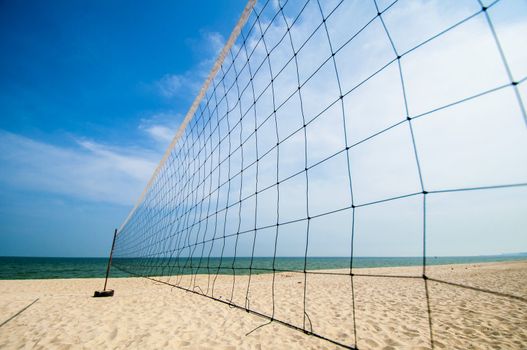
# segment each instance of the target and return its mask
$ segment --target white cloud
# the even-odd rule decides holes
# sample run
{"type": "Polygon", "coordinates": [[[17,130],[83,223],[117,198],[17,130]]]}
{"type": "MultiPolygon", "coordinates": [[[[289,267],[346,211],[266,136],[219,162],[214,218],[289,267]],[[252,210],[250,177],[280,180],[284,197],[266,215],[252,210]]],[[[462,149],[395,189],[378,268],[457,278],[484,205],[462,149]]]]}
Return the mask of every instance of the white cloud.
{"type": "Polygon", "coordinates": [[[142,149],[127,149],[107,146],[88,140],[77,140],[78,147],[62,147],[38,141],[16,134],[0,131],[0,162],[4,170],[0,174],[0,181],[12,188],[65,195],[84,200],[130,205],[134,203],[151,175],[159,157],[158,153],[142,149]]]}
{"type": "Polygon", "coordinates": [[[209,51],[209,59],[205,59],[206,61],[210,61],[210,59],[215,59],[220,53],[225,44],[225,38],[220,33],[216,32],[204,32],[202,35],[207,46],[207,51],[209,51]]]}
{"type": "Polygon", "coordinates": [[[197,94],[206,75],[207,71],[206,69],[202,69],[198,67],[194,68],[181,74],[166,74],[157,81],[152,84],[155,92],[165,99],[179,103],[181,108],[185,108],[182,102],[186,103],[192,101],[193,97],[197,94]]]}
{"type": "Polygon", "coordinates": [[[175,130],[166,126],[160,125],[153,125],[146,128],[145,129],[146,132],[154,139],[159,142],[164,143],[170,143],[174,136],[175,132],[175,130]]]}
{"type": "Polygon", "coordinates": [[[161,78],[156,84],[156,85],[161,96],[168,98],[178,97],[178,95],[186,80],[184,76],[167,74],[161,78]]]}
{"type": "Polygon", "coordinates": [[[210,70],[214,61],[219,54],[226,41],[220,33],[203,31],[199,40],[189,40],[194,51],[201,57],[192,68],[180,74],[170,73],[166,74],[154,83],[155,88],[162,97],[169,99],[177,99],[181,100],[192,99],[197,94],[210,70]]]}
{"type": "Polygon", "coordinates": [[[157,147],[163,152],[170,143],[175,135],[178,129],[183,116],[179,113],[171,111],[156,113],[142,119],[140,120],[139,129],[146,133],[150,139],[154,141],[157,147]]]}

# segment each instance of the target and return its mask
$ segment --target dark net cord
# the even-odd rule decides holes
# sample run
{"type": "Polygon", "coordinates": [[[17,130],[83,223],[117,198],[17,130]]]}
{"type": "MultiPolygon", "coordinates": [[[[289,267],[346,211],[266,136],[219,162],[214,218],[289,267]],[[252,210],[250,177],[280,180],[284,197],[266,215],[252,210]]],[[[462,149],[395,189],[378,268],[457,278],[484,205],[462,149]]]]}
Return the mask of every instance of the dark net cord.
{"type": "Polygon", "coordinates": [[[267,2],[255,6],[236,43],[230,50],[182,137],[153,181],[140,205],[119,232],[116,240],[113,264],[118,269],[209,298],[266,318],[350,349],[357,348],[356,303],[356,277],[422,279],[427,306],[430,346],[434,348],[433,323],[430,301],[430,282],[438,283],[457,288],[466,288],[526,302],[525,298],[510,294],[434,278],[427,275],[427,204],[432,196],[457,192],[486,191],[527,187],[527,182],[430,189],[422,169],[422,154],[417,142],[416,120],[434,118],[436,113],[507,90],[512,90],[525,125],[527,118],[520,91],[527,77],[515,81],[489,12],[500,0],[485,5],[479,1],[480,9],[402,52],[398,47],[385,16],[399,1],[395,1],[384,7],[373,0],[377,14],[368,19],[340,45],[335,42],[327,23],[340,11],[344,0],[327,11],[320,0],[294,4],[289,1],[267,2]],[[407,79],[401,61],[459,28],[479,18],[485,18],[509,82],[412,115],[407,95],[407,79]],[[361,273],[354,264],[357,210],[403,200],[418,197],[422,202],[422,254],[420,258],[421,274],[409,276],[402,275],[361,273]],[[368,201],[359,201],[356,195],[357,185],[353,176],[355,164],[350,157],[350,152],[389,133],[403,128],[407,129],[420,190],[368,201]],[[350,126],[345,101],[370,81],[389,69],[397,69],[405,113],[399,120],[354,142],[348,134],[350,126]],[[353,326],[353,343],[349,344],[317,332],[307,306],[310,276],[349,276],[353,326]],[[309,269],[313,221],[339,213],[351,216],[349,269],[331,271],[309,269]],[[380,25],[393,51],[388,60],[350,88],[345,88],[343,82],[347,79],[337,61],[340,53],[374,25],[380,25]],[[347,186],[338,189],[348,194],[349,204],[322,212],[314,212],[312,190],[317,185],[313,174],[339,157],[344,157],[347,186]],[[312,136],[308,129],[325,117],[331,108],[339,108],[342,127],[343,144],[342,148],[313,162],[310,146],[312,136]],[[294,324],[277,316],[277,273],[302,274],[302,325],[294,324]],[[303,266],[284,268],[279,261],[279,248],[288,228],[304,224],[303,266]],[[312,116],[305,106],[311,97],[306,94],[309,84],[323,72],[325,80],[335,84],[337,93],[322,110],[312,116]],[[302,217],[294,219],[283,217],[288,198],[284,193],[284,185],[303,184],[305,207],[302,217]],[[251,290],[260,286],[255,280],[262,273],[272,274],[270,313],[264,312],[251,303],[251,290]],[[301,72],[304,62],[299,58],[308,51],[317,34],[324,38],[328,50],[315,53],[325,59],[307,76],[301,72]],[[294,155],[304,164],[292,173],[285,172],[280,165],[284,157],[284,144],[298,138],[303,145],[303,154],[294,155]],[[318,23],[300,44],[295,40],[293,29],[302,25],[302,17],[314,5],[318,12],[318,23]],[[288,103],[298,104],[294,112],[302,124],[285,132],[281,128],[288,103]],[[263,264],[257,255],[266,229],[273,233],[264,237],[271,242],[270,263],[263,264]],[[229,298],[215,296],[219,277],[232,275],[229,298]],[[294,88],[284,92],[283,81],[289,68],[293,70],[289,83],[294,88]],[[241,285],[245,293],[243,303],[235,300],[236,289],[241,285]],[[288,58],[280,60],[277,52],[288,52],[288,58]],[[233,241],[233,255],[225,251],[233,241]],[[208,282],[199,284],[203,275],[208,282]],[[262,222],[265,215],[273,218],[262,222]]]}

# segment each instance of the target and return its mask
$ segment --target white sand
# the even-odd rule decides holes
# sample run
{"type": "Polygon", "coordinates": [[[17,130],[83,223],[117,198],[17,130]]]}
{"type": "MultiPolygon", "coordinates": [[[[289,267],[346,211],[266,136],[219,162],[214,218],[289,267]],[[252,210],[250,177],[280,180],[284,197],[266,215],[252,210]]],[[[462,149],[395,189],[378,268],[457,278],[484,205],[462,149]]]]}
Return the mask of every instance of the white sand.
{"type": "MultiPolygon", "coordinates": [[[[91,298],[93,291],[102,287],[103,279],[77,279],[0,281],[0,325],[37,298],[36,303],[0,327],[0,349],[7,349],[216,349],[331,349],[340,347],[274,322],[245,335],[268,320],[195,294],[144,279],[134,278],[119,278],[109,280],[109,287],[117,290],[114,298],[91,298]]],[[[308,275],[307,290],[307,313],[312,322],[313,331],[351,346],[356,345],[361,349],[429,349],[431,345],[424,280],[354,276],[355,308],[357,340],[354,336],[350,276],[308,275]]],[[[434,349],[526,349],[527,342],[527,261],[430,267],[428,274],[435,278],[517,296],[516,299],[435,282],[428,281],[434,349]]],[[[303,274],[283,273],[277,274],[275,292],[275,317],[303,327],[303,274]]],[[[272,313],[271,285],[272,275],[253,276],[250,291],[250,307],[265,314],[272,313]]],[[[230,300],[233,276],[220,276],[215,284],[214,297],[230,300]]],[[[419,268],[402,268],[360,269],[356,273],[420,275],[419,268]]],[[[237,276],[233,302],[244,305],[247,276],[237,276]]],[[[198,276],[195,282],[203,292],[207,292],[207,276],[198,276]]],[[[188,286],[193,282],[188,275],[181,280],[181,285],[188,286]]]]}

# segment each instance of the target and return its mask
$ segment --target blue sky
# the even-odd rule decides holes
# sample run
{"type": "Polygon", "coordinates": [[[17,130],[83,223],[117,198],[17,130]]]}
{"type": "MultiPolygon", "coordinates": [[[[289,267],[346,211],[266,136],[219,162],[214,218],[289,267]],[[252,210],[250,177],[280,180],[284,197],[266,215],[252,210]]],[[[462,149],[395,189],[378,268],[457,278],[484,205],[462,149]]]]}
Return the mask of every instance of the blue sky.
{"type": "Polygon", "coordinates": [[[107,254],[113,229],[124,219],[161,156],[169,140],[211,66],[212,60],[235,24],[244,6],[244,1],[229,1],[191,2],[157,1],[146,6],[139,2],[117,1],[61,1],[1,2],[0,14],[0,147],[0,255],[103,256],[107,254]],[[108,189],[98,192],[92,185],[97,183],[108,189]]]}
{"type": "MultiPolygon", "coordinates": [[[[517,39],[527,34],[527,4],[519,0],[501,0],[488,10],[517,88],[512,85],[479,2],[472,0],[401,0],[389,7],[390,1],[377,1],[395,48],[403,54],[399,67],[373,1],[344,1],[334,13],[338,0],[310,1],[303,11],[302,3],[289,1],[283,12],[290,22],[301,13],[291,30],[291,40],[297,49],[310,38],[297,57],[305,117],[310,121],[306,131],[308,154],[304,160],[304,135],[296,131],[301,122],[299,99],[291,99],[277,110],[280,147],[279,171],[281,180],[315,163],[309,174],[309,204],[304,177],[298,175],[280,184],[280,220],[284,222],[307,218],[306,204],[312,215],[330,213],[351,206],[347,172],[353,177],[354,204],[359,205],[413,193],[417,196],[359,208],[355,214],[355,254],[359,256],[419,256],[422,251],[422,188],[431,191],[527,183],[527,128],[519,103],[527,104],[527,42],[517,39]],[[339,50],[335,57],[344,96],[342,106],[326,107],[339,97],[327,36],[339,50]],[[419,179],[407,114],[412,117],[423,116],[411,121],[422,172],[423,186],[419,179]],[[321,28],[321,12],[332,13],[327,22],[328,37],[321,28]],[[471,19],[428,42],[430,38],[471,15],[471,19]],[[355,146],[339,156],[326,158],[346,148],[344,133],[355,146]],[[404,102],[400,74],[404,76],[407,109],[404,102]],[[393,124],[387,133],[375,134],[393,124]],[[366,78],[384,66],[372,79],[366,78]],[[354,36],[368,22],[366,29],[354,36]]],[[[196,5],[191,2],[156,2],[147,6],[125,2],[34,2],[3,4],[0,17],[0,255],[51,256],[107,256],[113,230],[121,224],[139,196],[198,91],[246,3],[239,1],[219,1],[196,5]]],[[[527,251],[526,221],[527,199],[525,186],[493,190],[451,192],[427,196],[427,255],[481,255],[527,251]]],[[[274,97],[267,88],[270,78],[266,65],[254,75],[254,89],[263,95],[256,102],[259,140],[250,135],[253,123],[245,123],[233,132],[249,140],[244,149],[245,164],[276,144],[275,124],[263,120],[273,112],[273,102],[280,104],[299,86],[289,40],[280,41],[287,29],[284,18],[276,15],[278,1],[270,1],[260,16],[268,43],[278,43],[269,60],[276,75],[274,97]]],[[[350,255],[350,209],[311,220],[311,255],[350,255]]],[[[300,224],[284,224],[277,253],[281,255],[303,255],[305,228],[300,224]]],[[[276,223],[276,186],[261,192],[257,224],[262,227],[276,223]]],[[[261,159],[257,187],[276,183],[276,149],[261,159]]],[[[248,47],[255,50],[249,61],[254,70],[267,57],[258,32],[246,29],[248,47]]],[[[253,99],[248,90],[239,97],[233,88],[217,107],[222,111],[229,111],[226,101],[248,108],[253,99]]],[[[246,179],[231,188],[243,195],[254,191],[254,167],[246,169],[246,179]]],[[[242,205],[241,229],[250,230],[254,223],[252,198],[242,205]]],[[[261,241],[260,235],[256,255],[272,255],[272,239],[261,241]]],[[[233,216],[226,219],[226,234],[236,233],[238,210],[231,210],[233,216]]],[[[152,226],[130,226],[128,237],[141,236],[152,226]]],[[[238,83],[249,82],[249,72],[241,68],[245,61],[240,55],[238,83]]],[[[246,235],[247,242],[240,245],[239,255],[250,255],[251,235],[246,235]]],[[[209,158],[227,157],[225,142],[209,158]]],[[[225,187],[215,194],[222,202],[229,202],[225,187]]],[[[183,136],[195,140],[203,121],[197,127],[183,136]]],[[[153,195],[153,204],[165,209],[167,204],[153,195]]],[[[173,198],[170,204],[182,208],[189,204],[173,198]]],[[[239,155],[232,155],[232,164],[242,166],[239,155]]],[[[233,83],[234,74],[226,74],[226,85],[233,83]]],[[[178,168],[165,170],[168,175],[178,174],[178,168]]],[[[236,109],[228,118],[239,119],[236,109]]],[[[189,162],[199,165],[199,157],[189,162]]],[[[240,49],[240,38],[233,49],[240,49]]]]}

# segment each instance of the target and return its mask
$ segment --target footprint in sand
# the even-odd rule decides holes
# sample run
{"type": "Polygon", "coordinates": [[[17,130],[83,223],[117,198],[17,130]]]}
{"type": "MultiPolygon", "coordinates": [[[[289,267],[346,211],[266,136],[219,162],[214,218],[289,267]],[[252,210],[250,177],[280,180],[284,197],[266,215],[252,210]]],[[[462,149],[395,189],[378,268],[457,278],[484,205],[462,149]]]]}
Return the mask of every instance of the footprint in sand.
{"type": "Polygon", "coordinates": [[[371,339],[367,338],[363,340],[367,345],[368,343],[368,346],[373,347],[377,347],[380,345],[375,341],[371,339]]]}
{"type": "Polygon", "coordinates": [[[112,340],[115,339],[118,333],[118,328],[116,327],[114,327],[108,336],[108,340],[112,340]]]}

